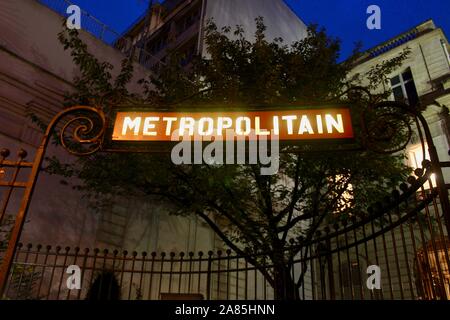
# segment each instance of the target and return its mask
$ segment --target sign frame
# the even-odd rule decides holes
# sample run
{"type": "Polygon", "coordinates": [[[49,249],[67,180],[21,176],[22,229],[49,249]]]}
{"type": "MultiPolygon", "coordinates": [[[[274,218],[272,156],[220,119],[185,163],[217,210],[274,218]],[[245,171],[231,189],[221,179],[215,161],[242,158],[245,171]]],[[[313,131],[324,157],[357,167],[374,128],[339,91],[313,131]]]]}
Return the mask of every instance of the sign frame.
{"type": "MultiPolygon", "coordinates": [[[[185,105],[174,108],[142,106],[136,105],[118,105],[113,107],[107,120],[107,126],[101,149],[105,152],[151,153],[170,153],[173,147],[181,141],[142,141],[120,140],[113,140],[113,132],[118,112],[150,112],[161,113],[165,112],[188,113],[223,112],[260,112],[270,111],[274,112],[281,111],[319,110],[336,109],[345,109],[349,110],[351,125],[353,133],[353,138],[332,138],[289,140],[280,140],[280,153],[309,153],[313,154],[317,152],[343,152],[363,150],[360,134],[356,129],[359,125],[358,119],[355,116],[354,105],[347,103],[338,103],[320,104],[313,103],[307,104],[288,104],[266,105],[245,105],[226,106],[213,104],[209,105],[193,106],[185,105]]],[[[205,146],[211,143],[211,141],[203,141],[201,145],[205,146]]]]}

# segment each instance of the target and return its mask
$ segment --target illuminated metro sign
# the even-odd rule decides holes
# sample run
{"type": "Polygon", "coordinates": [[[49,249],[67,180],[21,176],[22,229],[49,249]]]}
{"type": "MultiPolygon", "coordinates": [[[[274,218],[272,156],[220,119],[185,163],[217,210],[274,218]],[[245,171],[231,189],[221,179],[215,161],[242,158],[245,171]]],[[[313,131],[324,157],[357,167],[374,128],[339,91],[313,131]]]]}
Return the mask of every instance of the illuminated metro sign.
{"type": "Polygon", "coordinates": [[[332,108],[298,109],[267,111],[237,111],[165,112],[151,111],[153,112],[122,111],[116,112],[112,136],[112,141],[134,141],[165,142],[174,141],[174,135],[181,137],[187,137],[193,140],[207,140],[212,139],[227,140],[243,138],[248,139],[258,139],[258,137],[265,136],[269,139],[276,137],[281,141],[340,139],[349,139],[354,138],[350,109],[345,107],[336,107],[332,108]]]}

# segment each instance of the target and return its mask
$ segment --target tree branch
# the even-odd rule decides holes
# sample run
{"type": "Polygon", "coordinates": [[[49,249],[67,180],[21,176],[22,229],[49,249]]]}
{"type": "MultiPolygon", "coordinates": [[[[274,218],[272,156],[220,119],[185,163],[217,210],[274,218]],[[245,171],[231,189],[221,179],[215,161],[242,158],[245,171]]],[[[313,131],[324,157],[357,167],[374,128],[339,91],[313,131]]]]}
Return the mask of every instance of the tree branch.
{"type": "Polygon", "coordinates": [[[232,249],[238,254],[244,258],[250,263],[256,267],[264,276],[271,285],[274,286],[274,280],[265,268],[265,266],[261,266],[258,262],[235,245],[210,218],[204,213],[198,210],[196,212],[213,230],[222,240],[227,245],[232,249]]]}

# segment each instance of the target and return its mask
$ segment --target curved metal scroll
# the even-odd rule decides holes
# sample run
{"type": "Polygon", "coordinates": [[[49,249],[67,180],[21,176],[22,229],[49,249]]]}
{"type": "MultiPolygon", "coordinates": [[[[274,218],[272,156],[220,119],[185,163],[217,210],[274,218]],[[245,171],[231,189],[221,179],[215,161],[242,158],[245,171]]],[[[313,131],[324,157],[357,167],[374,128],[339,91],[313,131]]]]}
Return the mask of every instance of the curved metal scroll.
{"type": "Polygon", "coordinates": [[[105,114],[99,109],[90,107],[78,106],[64,110],[55,117],[47,130],[47,134],[50,134],[58,123],[60,121],[67,117],[71,118],[65,123],[60,132],[59,139],[63,147],[70,153],[79,156],[86,156],[94,153],[100,150],[106,129],[107,124],[105,114]]]}
{"type": "Polygon", "coordinates": [[[104,113],[99,109],[91,107],[81,106],[77,106],[63,110],[54,117],[47,128],[42,141],[36,152],[27,185],[24,191],[20,206],[7,248],[2,262],[0,274],[0,299],[5,289],[8,275],[9,274],[28,210],[33,192],[40,172],[46,150],[49,142],[54,135],[54,131],[60,121],[68,117],[69,119],[62,127],[59,137],[61,144],[72,154],[80,156],[84,156],[92,154],[98,151],[101,147],[107,123],[104,113]]]}
{"type": "Polygon", "coordinates": [[[350,96],[356,93],[360,96],[366,94],[368,101],[367,106],[362,110],[360,118],[360,123],[362,134],[363,146],[367,149],[377,153],[390,154],[404,150],[410,141],[413,133],[412,124],[416,119],[419,113],[417,109],[401,102],[393,101],[378,101],[374,95],[367,89],[363,87],[351,87],[336,98],[344,96],[350,96]]]}

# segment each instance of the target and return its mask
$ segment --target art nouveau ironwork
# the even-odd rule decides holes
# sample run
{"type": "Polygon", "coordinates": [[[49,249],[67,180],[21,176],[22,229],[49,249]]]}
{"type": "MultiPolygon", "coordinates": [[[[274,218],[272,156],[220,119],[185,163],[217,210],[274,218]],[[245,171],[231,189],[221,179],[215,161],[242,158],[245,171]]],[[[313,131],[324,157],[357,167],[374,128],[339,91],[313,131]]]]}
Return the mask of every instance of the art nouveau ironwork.
{"type": "MultiPolygon", "coordinates": [[[[420,212],[424,211],[429,218],[428,206],[432,205],[439,225],[440,235],[446,246],[450,227],[450,206],[447,189],[442,171],[442,164],[439,159],[427,122],[419,110],[397,102],[376,102],[369,99],[368,109],[362,110],[359,124],[362,132],[359,146],[353,150],[369,149],[379,153],[393,153],[403,150],[409,142],[413,131],[412,125],[416,127],[425,155],[425,145],[431,158],[423,164],[423,169],[416,170],[417,177],[409,180],[411,186],[404,185],[400,186],[401,194],[397,191],[384,203],[368,212],[363,220],[350,222],[350,225],[337,226],[333,233],[328,228],[316,235],[306,244],[300,244],[299,251],[323,248],[304,260],[300,259],[298,263],[302,269],[306,263],[316,263],[328,266],[328,271],[320,269],[321,276],[320,280],[322,288],[328,282],[328,289],[322,291],[322,296],[336,297],[334,273],[336,270],[332,263],[337,256],[339,267],[339,282],[343,281],[340,255],[346,254],[350,266],[348,251],[351,248],[367,248],[368,242],[381,238],[386,252],[385,234],[395,228],[403,228],[404,223],[418,221],[420,212]],[[399,211],[393,215],[401,205],[416,197],[422,187],[422,199],[402,216],[399,211]],[[436,178],[436,185],[428,192],[423,190],[423,186],[429,179],[431,172],[436,178]],[[387,219],[389,227],[376,231],[375,221],[387,219]],[[354,238],[350,243],[348,237],[351,233],[354,238]],[[345,240],[345,245],[340,244],[343,236],[345,240]],[[371,228],[372,232],[366,234],[367,228],[371,228]],[[363,234],[359,239],[356,231],[363,234]],[[329,261],[324,264],[321,259],[329,261]]],[[[20,151],[18,161],[8,161],[9,150],[1,150],[0,169],[10,168],[14,172],[8,181],[0,180],[0,186],[6,188],[1,210],[0,221],[4,218],[6,207],[10,199],[13,188],[23,188],[24,192],[8,245],[4,256],[0,274],[0,292],[5,293],[9,276],[13,277],[10,271],[18,251],[19,240],[35,185],[40,173],[47,147],[52,138],[56,138],[67,151],[76,156],[87,156],[99,152],[130,152],[127,150],[110,148],[105,142],[111,130],[111,121],[100,108],[80,106],[67,109],[56,115],[48,126],[41,143],[32,162],[25,161],[26,151],[20,151]],[[19,182],[17,178],[20,171],[26,169],[31,170],[28,179],[24,182],[19,182]]],[[[436,256],[434,279],[438,276],[442,286],[430,289],[427,277],[422,277],[423,286],[427,287],[425,296],[431,292],[433,297],[444,297],[445,279],[438,257],[443,256],[449,266],[448,250],[443,250],[443,255],[436,256]]],[[[421,253],[417,258],[418,268],[422,268],[428,244],[423,244],[421,253]]],[[[285,152],[305,152],[288,146],[285,152]]],[[[370,96],[363,88],[355,88],[351,90],[365,92],[370,96]]],[[[352,287],[351,294],[355,298],[355,291],[352,287]]],[[[206,295],[210,297],[212,292],[208,291],[206,295]]],[[[356,260],[361,256],[356,252],[356,260]]],[[[245,257],[236,257],[237,261],[245,257]]],[[[95,263],[91,270],[96,270],[95,263]]],[[[236,272],[242,270],[237,267],[236,272]]],[[[399,268],[397,260],[397,272],[399,268]]],[[[37,252],[36,257],[41,253],[37,252]]]]}
{"type": "Polygon", "coordinates": [[[28,154],[24,151],[18,152],[19,160],[15,163],[8,162],[6,159],[9,154],[9,150],[2,150],[2,155],[1,163],[2,167],[7,166],[14,167],[15,171],[12,181],[5,183],[9,189],[5,196],[1,217],[3,220],[11,194],[12,188],[24,188],[24,192],[11,234],[6,252],[3,258],[0,274],[0,293],[3,292],[23,227],[32,196],[41,168],[48,145],[54,134],[54,130],[62,119],[68,118],[60,131],[59,139],[61,143],[70,153],[81,156],[92,154],[100,149],[106,124],[106,120],[103,112],[95,108],[79,106],[67,109],[61,112],[54,117],[48,126],[41,143],[38,148],[33,162],[23,162],[28,154]],[[24,168],[30,168],[31,170],[27,182],[16,182],[19,171],[24,168]],[[71,136],[70,141],[67,136],[70,133],[71,136]]]}

